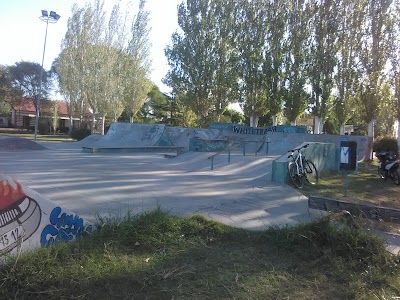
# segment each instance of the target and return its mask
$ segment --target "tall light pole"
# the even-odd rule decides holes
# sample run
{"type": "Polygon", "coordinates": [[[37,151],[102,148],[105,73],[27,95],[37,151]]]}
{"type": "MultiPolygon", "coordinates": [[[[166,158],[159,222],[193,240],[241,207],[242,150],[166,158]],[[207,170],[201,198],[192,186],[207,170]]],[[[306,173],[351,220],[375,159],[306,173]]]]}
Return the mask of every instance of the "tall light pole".
{"type": "Polygon", "coordinates": [[[46,28],[44,44],[40,74],[40,82],[38,99],[37,104],[36,115],[35,124],[34,137],[34,141],[36,142],[39,120],[40,104],[42,89],[42,85],[43,67],[45,54],[47,35],[48,24],[51,23],[55,23],[60,19],[60,15],[53,11],[50,11],[50,14],[48,14],[47,10],[42,10],[42,16],[39,17],[42,21],[46,22],[46,28]]]}

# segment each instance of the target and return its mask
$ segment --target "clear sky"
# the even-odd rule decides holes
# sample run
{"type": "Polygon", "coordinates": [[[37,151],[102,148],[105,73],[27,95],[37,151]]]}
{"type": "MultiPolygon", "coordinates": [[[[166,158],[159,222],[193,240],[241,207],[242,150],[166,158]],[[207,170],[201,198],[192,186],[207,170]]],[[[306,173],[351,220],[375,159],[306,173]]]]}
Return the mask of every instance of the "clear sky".
{"type": "MultiPolygon", "coordinates": [[[[71,14],[71,7],[75,2],[84,7],[85,0],[78,1],[70,0],[0,0],[0,65],[11,65],[22,60],[35,62],[41,64],[43,52],[43,48],[45,35],[46,23],[40,20],[41,10],[54,11],[58,13],[61,17],[57,23],[48,25],[47,42],[44,63],[44,67],[47,71],[60,51],[61,42],[67,30],[67,22],[71,14]]],[[[147,0],[146,8],[150,13],[150,19],[152,50],[151,56],[153,63],[151,78],[154,83],[160,87],[161,91],[165,92],[169,92],[169,88],[162,84],[161,80],[165,75],[168,69],[167,60],[164,54],[164,49],[168,43],[170,43],[172,33],[178,28],[177,19],[177,7],[181,0],[147,0]]],[[[133,16],[137,13],[138,5],[138,0],[131,0],[133,10],[130,14],[133,16]]],[[[115,2],[114,0],[105,0],[106,6],[111,8],[115,2]]]]}

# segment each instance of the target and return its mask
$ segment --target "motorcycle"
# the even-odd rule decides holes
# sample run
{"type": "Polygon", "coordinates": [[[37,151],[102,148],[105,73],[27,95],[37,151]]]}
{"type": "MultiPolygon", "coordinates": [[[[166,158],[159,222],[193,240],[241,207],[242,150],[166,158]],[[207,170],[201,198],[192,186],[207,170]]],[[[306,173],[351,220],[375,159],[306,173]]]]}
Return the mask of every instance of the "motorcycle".
{"type": "Polygon", "coordinates": [[[393,152],[387,151],[383,151],[385,152],[380,152],[376,155],[379,160],[378,171],[379,174],[382,179],[386,180],[387,178],[391,178],[394,182],[396,185],[400,185],[400,160],[396,160],[396,156],[393,152]]]}

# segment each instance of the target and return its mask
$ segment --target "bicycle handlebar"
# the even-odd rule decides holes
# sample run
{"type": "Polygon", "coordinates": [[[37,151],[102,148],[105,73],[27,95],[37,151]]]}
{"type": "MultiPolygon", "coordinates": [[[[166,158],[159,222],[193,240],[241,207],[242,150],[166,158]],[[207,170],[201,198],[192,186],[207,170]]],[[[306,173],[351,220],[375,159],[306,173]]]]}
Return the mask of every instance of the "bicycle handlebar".
{"type": "Polygon", "coordinates": [[[307,144],[303,146],[302,147],[293,149],[288,151],[288,153],[291,152],[292,152],[292,153],[296,151],[300,151],[300,150],[308,147],[310,145],[308,144],[307,144]]]}

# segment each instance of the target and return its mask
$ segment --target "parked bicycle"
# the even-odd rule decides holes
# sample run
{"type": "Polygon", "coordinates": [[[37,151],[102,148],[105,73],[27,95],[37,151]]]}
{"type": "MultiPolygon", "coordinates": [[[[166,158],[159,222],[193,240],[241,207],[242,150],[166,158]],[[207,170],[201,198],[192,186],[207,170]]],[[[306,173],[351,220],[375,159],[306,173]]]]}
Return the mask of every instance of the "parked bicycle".
{"type": "Polygon", "coordinates": [[[301,189],[304,184],[304,179],[312,185],[318,184],[318,172],[313,162],[305,158],[302,154],[301,150],[306,148],[310,145],[307,144],[299,148],[294,149],[287,151],[291,153],[288,157],[290,160],[288,164],[288,172],[291,179],[295,187],[301,189]]]}

